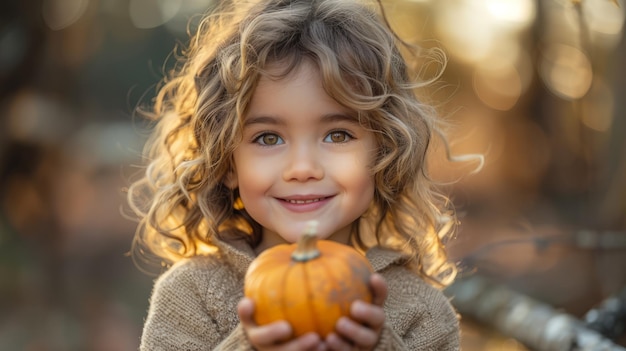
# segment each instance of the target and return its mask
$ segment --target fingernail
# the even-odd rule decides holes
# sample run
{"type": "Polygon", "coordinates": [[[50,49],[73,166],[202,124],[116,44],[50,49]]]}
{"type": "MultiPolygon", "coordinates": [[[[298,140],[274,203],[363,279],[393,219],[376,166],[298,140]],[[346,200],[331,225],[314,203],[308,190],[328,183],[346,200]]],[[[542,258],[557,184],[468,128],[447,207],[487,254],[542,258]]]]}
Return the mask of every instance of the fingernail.
{"type": "Polygon", "coordinates": [[[347,327],[348,325],[348,319],[346,317],[341,317],[337,322],[338,329],[339,328],[347,327]]]}
{"type": "Polygon", "coordinates": [[[354,302],[352,306],[352,313],[357,313],[362,312],[365,307],[364,306],[364,302],[358,300],[354,302]]]}
{"type": "Polygon", "coordinates": [[[291,331],[291,327],[289,323],[285,322],[282,322],[279,324],[282,329],[282,331],[286,333],[290,333],[291,331]]]}

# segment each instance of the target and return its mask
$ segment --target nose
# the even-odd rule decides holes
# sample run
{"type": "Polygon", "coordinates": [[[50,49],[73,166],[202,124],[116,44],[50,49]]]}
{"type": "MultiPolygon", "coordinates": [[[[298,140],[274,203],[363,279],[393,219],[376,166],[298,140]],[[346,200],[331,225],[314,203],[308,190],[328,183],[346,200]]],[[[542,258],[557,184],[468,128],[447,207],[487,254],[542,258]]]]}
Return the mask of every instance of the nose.
{"type": "Polygon", "coordinates": [[[304,182],[312,180],[318,180],[324,178],[324,169],[321,160],[321,155],[317,148],[307,143],[303,143],[291,148],[288,154],[288,158],[283,173],[283,179],[286,181],[293,181],[304,182]]]}

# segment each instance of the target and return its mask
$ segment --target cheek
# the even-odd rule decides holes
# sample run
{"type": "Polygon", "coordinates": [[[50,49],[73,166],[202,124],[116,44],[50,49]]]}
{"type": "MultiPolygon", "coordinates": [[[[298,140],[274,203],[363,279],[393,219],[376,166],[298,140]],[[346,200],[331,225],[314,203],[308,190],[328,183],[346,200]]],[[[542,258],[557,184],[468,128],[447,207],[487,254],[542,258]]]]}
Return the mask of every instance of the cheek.
{"type": "Polygon", "coordinates": [[[359,167],[358,174],[360,175],[353,182],[358,185],[362,192],[361,196],[361,200],[368,203],[373,199],[376,186],[374,176],[372,169],[373,160],[370,153],[365,161],[359,167]]]}
{"type": "Polygon", "coordinates": [[[250,168],[255,167],[251,163],[253,162],[240,147],[236,149],[233,155],[233,167],[236,171],[236,178],[239,183],[246,180],[246,175],[250,173],[250,168]]]}
{"type": "Polygon", "coordinates": [[[361,201],[367,201],[373,197],[375,184],[373,174],[370,168],[370,164],[362,159],[358,160],[354,159],[349,161],[345,160],[335,167],[334,174],[334,179],[341,184],[353,194],[353,196],[357,198],[361,201]]]}
{"type": "Polygon", "coordinates": [[[373,199],[375,190],[375,182],[372,176],[367,176],[369,177],[364,177],[360,186],[361,192],[361,201],[369,204],[369,202],[373,199]]]}
{"type": "Polygon", "coordinates": [[[344,179],[353,179],[354,182],[363,185],[367,182],[373,182],[373,177],[372,166],[374,161],[372,157],[372,152],[367,152],[364,150],[359,150],[348,157],[345,157],[335,160],[333,168],[335,175],[344,179]]]}
{"type": "Polygon", "coordinates": [[[241,158],[236,162],[237,170],[237,184],[242,198],[247,197],[248,194],[253,194],[263,192],[272,178],[271,174],[272,168],[267,166],[267,163],[263,164],[263,163],[256,162],[252,159],[241,158]]]}

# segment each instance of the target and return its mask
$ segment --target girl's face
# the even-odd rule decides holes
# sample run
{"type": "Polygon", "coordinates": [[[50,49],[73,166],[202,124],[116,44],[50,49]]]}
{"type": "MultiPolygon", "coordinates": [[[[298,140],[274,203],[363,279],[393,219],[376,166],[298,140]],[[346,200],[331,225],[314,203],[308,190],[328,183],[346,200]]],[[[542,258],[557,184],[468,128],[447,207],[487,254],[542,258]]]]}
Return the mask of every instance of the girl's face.
{"type": "MultiPolygon", "coordinates": [[[[235,170],[226,183],[233,188],[238,187],[241,198],[247,211],[264,229],[260,250],[285,242],[294,243],[300,237],[307,221],[318,220],[318,237],[347,243],[352,223],[367,210],[374,195],[374,180],[370,170],[377,148],[373,133],[362,127],[356,119],[356,114],[337,103],[323,89],[319,71],[312,63],[305,61],[288,76],[277,81],[266,77],[261,78],[250,103],[248,112],[244,119],[243,140],[234,153],[235,170]]],[[[278,72],[280,65],[270,66],[270,72],[278,72]]]]}

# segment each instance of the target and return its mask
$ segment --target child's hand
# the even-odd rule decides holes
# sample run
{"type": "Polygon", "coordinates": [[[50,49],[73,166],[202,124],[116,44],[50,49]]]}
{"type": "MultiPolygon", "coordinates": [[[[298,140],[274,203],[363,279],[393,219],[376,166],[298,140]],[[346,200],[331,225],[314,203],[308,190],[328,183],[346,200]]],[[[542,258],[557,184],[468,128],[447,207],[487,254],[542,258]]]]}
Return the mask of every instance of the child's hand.
{"type": "Polygon", "coordinates": [[[297,351],[301,350],[314,351],[322,351],[327,349],[317,333],[309,333],[295,339],[287,341],[292,335],[292,329],[290,325],[287,321],[280,321],[259,327],[253,320],[254,302],[247,298],[243,298],[238,305],[238,314],[241,322],[249,341],[255,350],[260,351],[297,351]]]}
{"type": "Polygon", "coordinates": [[[335,329],[337,333],[332,333],[327,336],[326,341],[327,347],[331,350],[337,351],[358,349],[359,350],[373,350],[377,344],[381,334],[385,319],[385,314],[382,307],[387,297],[387,284],[382,276],[378,274],[373,274],[370,283],[373,294],[373,300],[371,304],[360,301],[356,301],[351,305],[350,318],[342,317],[338,321],[335,329]]]}

